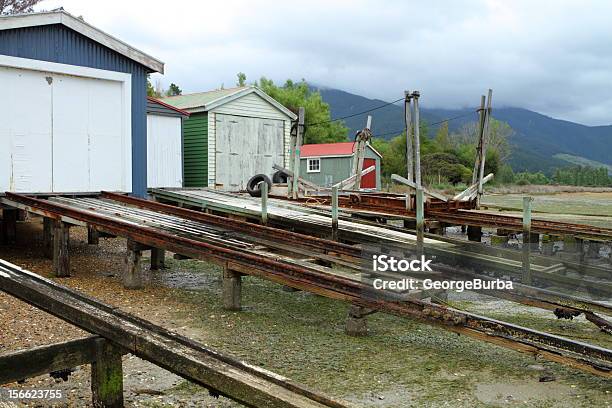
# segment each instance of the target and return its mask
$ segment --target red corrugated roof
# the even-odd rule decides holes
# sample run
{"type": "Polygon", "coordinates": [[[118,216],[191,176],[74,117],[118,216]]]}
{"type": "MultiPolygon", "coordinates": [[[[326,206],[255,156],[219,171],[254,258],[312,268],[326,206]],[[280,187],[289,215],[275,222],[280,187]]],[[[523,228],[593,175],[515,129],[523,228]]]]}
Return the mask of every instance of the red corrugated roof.
{"type": "Polygon", "coordinates": [[[312,157],[329,156],[348,155],[352,155],[354,150],[355,142],[340,142],[338,143],[310,144],[306,144],[301,147],[300,152],[300,157],[312,157]]]}
{"type": "Polygon", "coordinates": [[[165,107],[175,111],[181,114],[186,116],[190,116],[190,113],[184,110],[175,107],[164,102],[159,99],[155,98],[156,97],[147,96],[147,99],[155,103],[157,103],[165,107]]]}

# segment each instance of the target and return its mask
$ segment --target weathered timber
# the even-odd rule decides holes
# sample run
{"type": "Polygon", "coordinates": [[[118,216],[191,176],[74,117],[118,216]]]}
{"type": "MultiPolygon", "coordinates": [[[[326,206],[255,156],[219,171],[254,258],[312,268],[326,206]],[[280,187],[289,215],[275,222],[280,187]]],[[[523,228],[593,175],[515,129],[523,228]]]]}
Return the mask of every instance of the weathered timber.
{"type": "Polygon", "coordinates": [[[14,244],[16,241],[17,232],[16,228],[18,215],[18,210],[13,208],[6,208],[2,210],[2,221],[0,225],[0,240],[6,244],[14,244]]]}
{"type": "Polygon", "coordinates": [[[49,259],[53,259],[54,248],[53,227],[54,220],[47,217],[43,217],[43,253],[45,257],[49,259]]]}
{"type": "Polygon", "coordinates": [[[142,265],[141,266],[142,248],[138,243],[128,238],[127,244],[127,248],[125,260],[125,268],[123,278],[123,284],[126,289],[140,289],[144,288],[142,265]]]}
{"type": "Polygon", "coordinates": [[[70,275],[69,236],[69,231],[70,225],[67,223],[60,220],[55,220],[53,227],[53,259],[54,275],[57,277],[69,277],[70,275]]]}
{"type": "Polygon", "coordinates": [[[78,210],[67,205],[61,205],[14,194],[6,193],[11,199],[33,204],[52,213],[61,213],[88,223],[98,224],[112,232],[152,246],[161,246],[173,251],[198,258],[229,263],[230,269],[251,275],[263,277],[276,282],[333,298],[348,301],[370,309],[419,319],[457,333],[462,333],[524,352],[536,352],[549,359],[580,367],[585,370],[609,377],[612,364],[612,351],[514,325],[446,307],[434,305],[411,299],[399,302],[383,299],[372,299],[367,295],[369,286],[361,282],[330,274],[328,270],[323,270],[293,262],[287,262],[283,257],[265,255],[255,251],[229,245],[225,247],[195,240],[191,237],[171,234],[149,226],[135,226],[134,221],[105,216],[98,213],[78,210]]]}
{"type": "Polygon", "coordinates": [[[91,380],[92,400],[94,408],[123,408],[123,381],[122,358],[122,349],[107,341],[95,343],[95,359],[92,363],[91,368],[91,380]]]}
{"type": "Polygon", "coordinates": [[[106,343],[104,339],[98,336],[91,336],[85,338],[31,348],[8,353],[0,355],[0,384],[6,384],[46,374],[53,372],[91,363],[96,360],[96,343],[106,343]]]}
{"type": "Polygon", "coordinates": [[[90,226],[89,225],[87,229],[88,231],[88,244],[91,245],[98,245],[99,243],[99,234],[98,230],[90,226]]]}
{"type": "Polygon", "coordinates": [[[159,270],[165,268],[165,250],[163,249],[155,248],[151,248],[151,270],[159,270]]]}
{"type": "Polygon", "coordinates": [[[225,265],[223,269],[223,306],[225,310],[234,311],[241,311],[242,274],[232,270],[226,265],[225,265]]]}
{"type": "Polygon", "coordinates": [[[24,301],[83,329],[100,335],[137,356],[162,367],[184,378],[204,386],[247,406],[277,408],[296,407],[346,407],[345,403],[314,392],[286,378],[240,361],[211,349],[199,343],[146,321],[99,302],[94,299],[0,260],[0,289],[24,301]]]}
{"type": "Polygon", "coordinates": [[[365,308],[360,306],[351,304],[349,307],[346,323],[345,329],[345,333],[350,336],[359,337],[367,336],[368,332],[367,327],[367,318],[366,320],[367,313],[365,308]]]}

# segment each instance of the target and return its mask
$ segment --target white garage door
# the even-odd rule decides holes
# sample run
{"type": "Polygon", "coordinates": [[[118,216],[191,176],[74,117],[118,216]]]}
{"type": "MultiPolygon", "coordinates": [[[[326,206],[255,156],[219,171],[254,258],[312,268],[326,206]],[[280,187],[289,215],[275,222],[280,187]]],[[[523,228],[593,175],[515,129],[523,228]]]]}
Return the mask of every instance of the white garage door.
{"type": "Polygon", "coordinates": [[[0,151],[0,191],[31,192],[81,192],[107,190],[131,191],[131,141],[125,125],[126,105],[123,82],[37,71],[18,68],[0,67],[0,87],[3,91],[3,96],[0,100],[0,144],[8,147],[0,151]]]}
{"type": "Polygon", "coordinates": [[[147,118],[147,173],[148,187],[152,188],[167,187],[182,187],[182,150],[181,131],[182,121],[180,117],[165,116],[149,114],[147,118]]]}
{"type": "Polygon", "coordinates": [[[245,190],[248,181],[253,175],[262,173],[269,175],[275,170],[271,167],[275,164],[284,164],[284,122],[279,120],[245,117],[221,114],[216,114],[216,184],[224,190],[231,191],[245,190]]]}

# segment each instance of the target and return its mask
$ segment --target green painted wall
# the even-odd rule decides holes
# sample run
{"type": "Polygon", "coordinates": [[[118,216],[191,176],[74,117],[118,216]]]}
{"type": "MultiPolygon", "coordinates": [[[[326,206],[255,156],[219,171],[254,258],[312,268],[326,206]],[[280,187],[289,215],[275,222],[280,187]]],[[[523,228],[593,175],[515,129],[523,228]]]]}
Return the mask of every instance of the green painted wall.
{"type": "MultiPolygon", "coordinates": [[[[321,171],[317,173],[307,173],[307,158],[301,158],[300,163],[300,176],[310,181],[322,186],[330,186],[347,178],[351,175],[352,164],[353,156],[348,156],[344,157],[321,157],[321,171]]],[[[365,155],[366,158],[371,158],[376,160],[376,179],[377,189],[381,189],[381,164],[380,157],[374,153],[371,149],[366,148],[365,155]]]]}
{"type": "Polygon", "coordinates": [[[207,112],[201,112],[199,113],[192,113],[190,117],[185,120],[183,126],[183,154],[184,176],[184,183],[185,187],[208,187],[208,116],[207,112]]]}

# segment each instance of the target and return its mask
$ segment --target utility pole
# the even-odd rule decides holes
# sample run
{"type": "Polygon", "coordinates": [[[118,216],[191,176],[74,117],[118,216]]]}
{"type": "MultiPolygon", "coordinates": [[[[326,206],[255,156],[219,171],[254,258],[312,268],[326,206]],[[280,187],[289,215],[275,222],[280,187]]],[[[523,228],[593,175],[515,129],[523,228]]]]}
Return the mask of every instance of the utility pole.
{"type": "Polygon", "coordinates": [[[490,120],[492,109],[492,89],[489,89],[488,94],[487,102],[487,106],[484,125],[482,147],[482,153],[479,172],[478,185],[477,208],[479,208],[480,202],[481,197],[483,193],[483,185],[484,171],[486,156],[487,141],[488,141],[490,134],[490,120]]]}
{"type": "Polygon", "coordinates": [[[367,115],[366,127],[361,131],[360,131],[356,137],[356,142],[355,155],[353,161],[353,172],[356,176],[356,178],[354,187],[355,191],[360,189],[365,151],[366,144],[371,136],[371,127],[372,119],[371,115],[367,115]]]}
{"type": "Polygon", "coordinates": [[[477,131],[478,139],[476,154],[476,157],[474,165],[472,181],[472,185],[476,184],[480,168],[480,164],[482,155],[482,145],[484,132],[485,110],[486,96],[482,94],[481,99],[480,108],[478,112],[479,114],[479,119],[477,131]]]}
{"type": "Polygon", "coordinates": [[[407,179],[412,182],[414,181],[413,175],[414,169],[413,143],[412,134],[411,104],[411,97],[410,93],[407,89],[405,92],[404,90],[405,98],[404,106],[405,110],[406,137],[406,153],[407,175],[407,179]]]}
{"type": "Polygon", "coordinates": [[[299,185],[298,183],[300,167],[300,151],[302,143],[303,137],[305,118],[305,107],[299,107],[298,114],[298,121],[297,125],[296,134],[294,154],[293,170],[292,189],[292,198],[297,200],[299,193],[299,185]]]}
{"type": "Polygon", "coordinates": [[[414,105],[414,150],[415,172],[415,183],[418,189],[421,187],[421,178],[420,155],[420,126],[419,107],[418,100],[420,96],[419,91],[414,91],[412,94],[414,105]]]}

